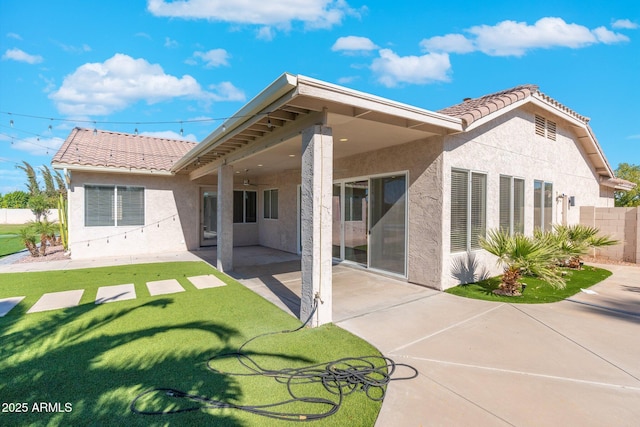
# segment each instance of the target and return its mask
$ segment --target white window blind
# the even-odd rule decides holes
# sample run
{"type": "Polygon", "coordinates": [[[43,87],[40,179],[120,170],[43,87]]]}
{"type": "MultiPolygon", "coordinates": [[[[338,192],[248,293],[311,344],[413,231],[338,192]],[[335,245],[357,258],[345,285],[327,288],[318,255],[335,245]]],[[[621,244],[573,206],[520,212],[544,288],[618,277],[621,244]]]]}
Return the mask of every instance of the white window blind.
{"type": "Polygon", "coordinates": [[[85,188],[85,226],[129,226],[144,225],[144,187],[86,185],[85,188]]]}
{"type": "Polygon", "coordinates": [[[451,252],[458,252],[479,249],[479,241],[486,233],[486,174],[453,169],[451,179],[451,252]]]}
{"type": "Polygon", "coordinates": [[[499,203],[500,210],[499,215],[499,225],[502,230],[507,230],[510,234],[519,233],[524,233],[524,180],[508,176],[500,176],[499,203]]]}

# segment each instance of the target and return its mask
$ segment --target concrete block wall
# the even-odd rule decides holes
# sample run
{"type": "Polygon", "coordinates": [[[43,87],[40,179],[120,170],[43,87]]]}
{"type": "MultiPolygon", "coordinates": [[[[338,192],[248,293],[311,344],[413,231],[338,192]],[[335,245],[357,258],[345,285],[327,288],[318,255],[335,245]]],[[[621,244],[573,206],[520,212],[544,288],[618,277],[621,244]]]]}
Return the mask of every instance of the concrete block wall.
{"type": "Polygon", "coordinates": [[[589,226],[597,227],[602,233],[620,241],[620,244],[614,246],[599,248],[595,250],[595,255],[613,260],[637,263],[640,263],[640,208],[608,207],[609,208],[587,207],[581,207],[580,212],[580,223],[589,226]]]}
{"type": "MultiPolygon", "coordinates": [[[[35,221],[35,216],[30,209],[24,209],[2,208],[0,211],[0,224],[24,224],[30,221],[35,221]]],[[[57,209],[50,209],[47,215],[47,219],[51,222],[55,222],[58,221],[58,213],[57,209]]]]}

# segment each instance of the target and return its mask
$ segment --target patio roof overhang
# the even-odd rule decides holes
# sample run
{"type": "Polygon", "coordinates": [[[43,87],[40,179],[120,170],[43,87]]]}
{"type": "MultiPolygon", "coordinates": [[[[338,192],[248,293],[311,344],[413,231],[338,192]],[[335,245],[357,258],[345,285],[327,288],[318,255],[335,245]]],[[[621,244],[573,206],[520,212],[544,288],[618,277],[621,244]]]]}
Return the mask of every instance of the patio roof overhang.
{"type": "Polygon", "coordinates": [[[283,170],[300,168],[301,131],[318,123],[333,128],[334,146],[334,159],[426,138],[430,136],[456,133],[463,130],[462,120],[438,113],[422,109],[299,75],[284,74],[276,80],[191,150],[173,166],[172,173],[188,174],[192,180],[214,173],[221,164],[233,165],[235,170],[251,171],[251,177],[283,170]]]}

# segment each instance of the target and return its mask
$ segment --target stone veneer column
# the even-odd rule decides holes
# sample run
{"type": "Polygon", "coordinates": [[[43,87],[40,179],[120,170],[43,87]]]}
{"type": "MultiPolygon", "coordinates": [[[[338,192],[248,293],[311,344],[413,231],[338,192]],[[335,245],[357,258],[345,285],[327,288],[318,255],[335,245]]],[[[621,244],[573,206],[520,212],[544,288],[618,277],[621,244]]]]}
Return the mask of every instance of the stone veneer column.
{"type": "Polygon", "coordinates": [[[302,278],[302,289],[300,319],[304,322],[310,315],[316,300],[318,307],[310,323],[312,328],[332,321],[332,196],[333,174],[333,140],[331,128],[319,124],[304,130],[302,134],[301,211],[302,256],[301,260],[302,278]]]}
{"type": "Polygon", "coordinates": [[[217,269],[222,272],[233,270],[233,166],[222,165],[218,167],[217,211],[217,269]]]}

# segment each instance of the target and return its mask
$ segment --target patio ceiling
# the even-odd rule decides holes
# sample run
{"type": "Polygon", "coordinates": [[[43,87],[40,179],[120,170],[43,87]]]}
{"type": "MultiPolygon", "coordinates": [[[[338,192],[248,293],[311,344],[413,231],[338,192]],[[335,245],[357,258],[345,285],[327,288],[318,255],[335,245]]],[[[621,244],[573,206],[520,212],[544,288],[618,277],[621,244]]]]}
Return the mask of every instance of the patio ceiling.
{"type": "Polygon", "coordinates": [[[417,108],[301,76],[284,74],[182,158],[173,168],[174,173],[189,174],[192,179],[216,173],[219,165],[229,164],[246,179],[254,179],[259,176],[285,170],[300,169],[301,141],[301,131],[316,124],[323,124],[332,128],[334,145],[334,158],[336,159],[433,136],[462,131],[462,120],[437,113],[417,108]]]}

